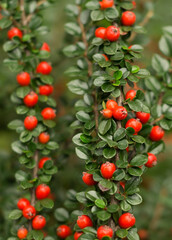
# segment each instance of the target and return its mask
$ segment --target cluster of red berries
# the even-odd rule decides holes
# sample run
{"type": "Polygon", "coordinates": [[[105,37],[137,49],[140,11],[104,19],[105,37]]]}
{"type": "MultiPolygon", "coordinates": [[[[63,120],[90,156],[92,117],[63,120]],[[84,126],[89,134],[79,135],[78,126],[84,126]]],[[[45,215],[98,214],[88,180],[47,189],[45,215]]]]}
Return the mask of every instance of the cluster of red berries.
{"type": "Polygon", "coordinates": [[[117,120],[122,120],[126,118],[128,114],[126,108],[125,108],[122,106],[118,106],[117,102],[113,100],[108,100],[106,104],[106,109],[102,110],[101,112],[104,117],[104,118],[108,119],[113,117],[117,120]]]}

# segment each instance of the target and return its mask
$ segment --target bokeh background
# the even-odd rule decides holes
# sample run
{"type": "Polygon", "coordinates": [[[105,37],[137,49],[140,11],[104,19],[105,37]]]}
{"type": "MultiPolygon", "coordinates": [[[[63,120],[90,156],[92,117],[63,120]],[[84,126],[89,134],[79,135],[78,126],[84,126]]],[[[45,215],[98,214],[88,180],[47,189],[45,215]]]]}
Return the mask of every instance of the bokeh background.
{"type": "MultiPolygon", "coordinates": [[[[44,17],[45,24],[50,27],[50,31],[44,40],[48,42],[52,49],[52,60],[54,69],[53,74],[55,78],[55,89],[54,96],[57,102],[57,125],[54,138],[60,143],[60,149],[54,155],[54,159],[59,166],[59,172],[54,178],[52,186],[56,207],[62,206],[66,196],[66,192],[70,189],[74,189],[79,192],[84,186],[81,180],[81,174],[84,167],[82,161],[78,160],[74,153],[74,147],[71,140],[73,131],[68,127],[74,118],[74,110],[75,96],[68,91],[66,85],[68,80],[63,73],[71,63],[69,59],[67,59],[63,56],[62,49],[70,40],[64,33],[64,25],[67,20],[64,9],[66,4],[75,0],[57,0],[54,5],[42,13],[44,17]]],[[[168,133],[165,138],[166,146],[166,151],[158,157],[159,163],[156,168],[149,170],[144,176],[142,187],[143,204],[135,208],[135,212],[137,220],[137,225],[140,231],[141,240],[167,240],[172,239],[172,156],[172,133],[168,133]]],[[[11,144],[18,136],[12,131],[8,130],[7,124],[16,117],[15,109],[10,100],[10,95],[17,86],[15,76],[3,64],[3,60],[6,56],[2,48],[4,42],[6,38],[6,32],[0,31],[0,240],[7,239],[10,235],[10,228],[12,223],[8,219],[8,215],[11,210],[16,207],[17,199],[20,197],[15,180],[15,173],[20,167],[17,160],[17,156],[11,151],[11,144]]],[[[143,43],[145,47],[144,55],[140,64],[143,66],[149,66],[153,53],[158,52],[158,42],[161,36],[163,26],[172,25],[172,0],[157,0],[153,1],[141,0],[137,0],[138,10],[137,16],[138,22],[142,21],[148,10],[154,10],[154,15],[150,20],[145,27],[147,31],[146,35],[138,35],[134,41],[143,43]]],[[[52,214],[51,223],[52,226],[57,223],[52,214]]],[[[53,233],[54,229],[50,225],[49,231],[53,233]]]]}

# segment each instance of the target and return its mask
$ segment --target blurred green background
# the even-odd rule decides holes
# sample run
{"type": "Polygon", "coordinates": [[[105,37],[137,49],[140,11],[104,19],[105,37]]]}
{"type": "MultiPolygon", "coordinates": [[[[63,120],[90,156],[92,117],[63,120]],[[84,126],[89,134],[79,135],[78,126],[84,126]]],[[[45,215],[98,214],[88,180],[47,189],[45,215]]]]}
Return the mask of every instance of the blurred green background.
{"type": "MultiPolygon", "coordinates": [[[[55,196],[55,206],[62,206],[65,196],[67,190],[72,188],[79,192],[84,186],[81,180],[82,171],[84,168],[83,163],[77,159],[74,153],[74,147],[71,141],[73,131],[69,129],[69,125],[72,121],[74,117],[74,112],[73,108],[75,101],[75,96],[68,91],[66,86],[67,80],[63,73],[72,62],[64,57],[61,50],[69,40],[64,32],[64,24],[67,20],[64,9],[67,3],[73,2],[73,0],[58,0],[55,4],[47,10],[43,12],[45,23],[50,27],[50,31],[44,40],[50,44],[52,51],[52,60],[54,69],[53,74],[55,78],[55,89],[54,96],[57,102],[57,107],[58,115],[56,131],[53,138],[60,143],[60,148],[58,152],[54,154],[54,158],[60,169],[59,173],[55,176],[52,184],[52,188],[55,196]]],[[[142,240],[167,240],[172,239],[172,177],[171,173],[172,165],[172,136],[169,132],[165,139],[167,147],[165,152],[159,156],[159,163],[156,168],[149,170],[144,176],[142,187],[142,194],[144,201],[142,205],[135,208],[137,223],[142,240]]],[[[12,223],[8,219],[8,215],[9,211],[16,207],[17,200],[20,196],[14,176],[16,170],[20,168],[17,160],[17,156],[11,151],[11,143],[18,137],[14,132],[7,130],[7,124],[16,117],[15,111],[10,99],[11,94],[17,86],[15,76],[3,64],[3,60],[6,56],[2,49],[3,43],[6,38],[6,32],[0,31],[0,223],[0,240],[5,239],[10,236],[10,227],[12,223]]],[[[139,23],[143,20],[143,16],[147,13],[148,9],[154,9],[154,16],[146,26],[147,32],[145,36],[141,35],[136,37],[135,41],[144,44],[145,48],[144,56],[142,60],[142,65],[148,66],[151,60],[153,53],[158,52],[158,42],[162,32],[162,27],[168,25],[172,25],[172,0],[159,0],[153,1],[141,0],[137,1],[138,9],[137,18],[139,23]]],[[[52,215],[51,225],[48,230],[55,233],[53,226],[55,221],[52,215]]]]}

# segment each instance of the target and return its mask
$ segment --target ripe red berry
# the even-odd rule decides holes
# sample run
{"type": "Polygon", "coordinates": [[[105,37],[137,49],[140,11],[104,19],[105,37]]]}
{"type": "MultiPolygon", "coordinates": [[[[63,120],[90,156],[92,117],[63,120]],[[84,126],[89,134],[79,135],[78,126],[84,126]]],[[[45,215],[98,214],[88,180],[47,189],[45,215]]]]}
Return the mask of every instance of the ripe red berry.
{"type": "Polygon", "coordinates": [[[131,118],[133,119],[129,119],[126,124],[125,127],[126,128],[130,127],[134,129],[136,134],[137,133],[142,129],[142,124],[139,119],[137,119],[131,118]]]}
{"type": "Polygon", "coordinates": [[[119,226],[122,228],[126,229],[134,226],[136,221],[134,216],[130,213],[124,213],[124,214],[120,216],[119,221],[119,226]]]}
{"type": "Polygon", "coordinates": [[[49,75],[50,74],[52,70],[52,66],[48,63],[45,61],[41,62],[38,64],[38,65],[36,70],[38,74],[39,73],[45,75],[49,75]]]}
{"type": "Polygon", "coordinates": [[[37,186],[35,191],[36,195],[36,198],[39,200],[47,198],[50,193],[51,192],[50,187],[45,184],[41,184],[37,186]]]}
{"type": "Polygon", "coordinates": [[[57,236],[63,239],[64,239],[71,235],[72,233],[71,228],[69,226],[65,225],[62,225],[58,227],[57,230],[57,236]]]}
{"type": "Polygon", "coordinates": [[[21,210],[23,210],[25,207],[30,206],[30,201],[29,200],[25,198],[21,198],[21,200],[20,198],[17,204],[17,207],[21,210]]]}
{"type": "Polygon", "coordinates": [[[55,118],[56,117],[55,110],[49,107],[48,107],[44,109],[43,109],[41,113],[42,117],[46,120],[51,120],[55,118]]]}
{"type": "Polygon", "coordinates": [[[25,239],[27,237],[28,231],[25,227],[20,227],[22,228],[18,229],[17,234],[18,238],[21,239],[25,239]]]}
{"type": "Polygon", "coordinates": [[[106,39],[106,28],[102,27],[100,27],[96,29],[95,34],[95,35],[97,38],[106,39]]]}
{"type": "Polygon", "coordinates": [[[96,183],[93,178],[93,174],[90,174],[86,172],[83,172],[83,176],[82,179],[84,183],[90,186],[97,184],[96,183]]]}
{"type": "Polygon", "coordinates": [[[38,123],[38,121],[36,117],[34,116],[27,116],[24,121],[24,125],[27,130],[33,130],[35,127],[36,129],[36,127],[38,123]]]}
{"type": "Polygon", "coordinates": [[[40,50],[46,51],[50,52],[51,51],[49,45],[45,42],[44,42],[40,50]]]}
{"type": "Polygon", "coordinates": [[[107,119],[112,118],[112,111],[109,109],[105,109],[101,111],[101,112],[103,116],[103,117],[107,119]]]}
{"type": "Polygon", "coordinates": [[[104,54],[102,54],[107,62],[108,60],[109,62],[109,58],[104,54]]]}
{"type": "Polygon", "coordinates": [[[137,91],[135,90],[130,90],[126,93],[125,97],[126,101],[128,99],[133,100],[136,96],[137,91]]]}
{"type": "Polygon", "coordinates": [[[44,158],[40,159],[38,167],[41,169],[42,168],[43,168],[45,162],[49,160],[51,160],[51,158],[47,157],[42,157],[44,158]]]}
{"type": "Polygon", "coordinates": [[[40,95],[44,95],[48,96],[51,95],[54,89],[53,86],[49,85],[41,85],[43,86],[39,86],[39,93],[40,95]]]}
{"type": "Polygon", "coordinates": [[[23,100],[25,105],[29,107],[32,107],[36,105],[38,101],[38,96],[35,92],[31,91],[28,95],[25,96],[23,100]]]}
{"type": "Polygon", "coordinates": [[[103,9],[110,8],[114,6],[114,0],[101,0],[103,1],[99,1],[99,3],[101,7],[101,9],[103,9]]]}
{"type": "Polygon", "coordinates": [[[164,132],[162,128],[158,126],[154,126],[151,131],[150,135],[150,139],[153,141],[159,141],[163,138],[164,134],[164,132]]]}
{"type": "Polygon", "coordinates": [[[38,139],[40,143],[45,144],[50,140],[50,135],[48,133],[44,132],[43,132],[39,135],[38,139]]]}
{"type": "Polygon", "coordinates": [[[118,105],[116,101],[112,100],[108,100],[106,104],[106,108],[109,109],[113,111],[118,105]]]}
{"type": "Polygon", "coordinates": [[[157,158],[154,154],[150,153],[148,153],[148,160],[146,164],[144,165],[149,168],[150,168],[154,167],[157,163],[157,158]]]}
{"type": "Polygon", "coordinates": [[[133,7],[133,9],[135,9],[137,4],[136,3],[135,1],[132,1],[133,7]]]}
{"type": "Polygon", "coordinates": [[[99,240],[100,240],[104,237],[108,237],[112,238],[113,236],[113,231],[109,226],[103,225],[105,226],[100,226],[97,231],[97,236],[99,240]]]}
{"type": "Polygon", "coordinates": [[[86,227],[92,227],[93,225],[92,221],[90,217],[86,215],[81,215],[83,216],[79,216],[77,220],[77,226],[78,224],[79,228],[84,229],[86,227]]]}
{"type": "Polygon", "coordinates": [[[140,229],[138,232],[138,234],[141,240],[148,240],[148,231],[144,229],[140,229]]]}
{"type": "Polygon", "coordinates": [[[17,82],[22,86],[26,86],[30,84],[31,78],[29,73],[25,72],[22,72],[18,74],[17,77],[17,82]]]}
{"type": "Polygon", "coordinates": [[[74,240],[78,240],[78,238],[84,233],[82,232],[75,232],[74,236],[74,240]]]}
{"type": "Polygon", "coordinates": [[[21,39],[23,36],[23,34],[21,30],[15,27],[11,28],[8,32],[8,37],[10,40],[14,37],[19,37],[21,39]]]}
{"type": "Polygon", "coordinates": [[[126,11],[124,12],[123,12],[122,16],[121,21],[124,26],[132,26],[136,21],[136,17],[135,13],[134,13],[130,11],[126,11]]]}
{"type": "Polygon", "coordinates": [[[123,189],[125,189],[125,182],[120,181],[120,184],[123,189]]]}
{"type": "Polygon", "coordinates": [[[25,218],[30,220],[31,219],[35,217],[36,215],[36,211],[35,207],[34,207],[30,205],[30,206],[25,207],[23,210],[23,215],[25,218]]]}
{"type": "Polygon", "coordinates": [[[33,229],[38,230],[40,230],[44,228],[46,224],[46,220],[45,217],[44,217],[41,215],[37,215],[32,221],[32,225],[33,229]]]}
{"type": "Polygon", "coordinates": [[[137,112],[136,115],[136,116],[141,122],[142,123],[144,124],[148,122],[150,118],[150,113],[141,112],[137,112]]]}
{"type": "Polygon", "coordinates": [[[128,114],[126,108],[122,106],[117,106],[113,111],[113,117],[117,120],[124,120],[127,116],[128,114]]]}
{"type": "Polygon", "coordinates": [[[117,27],[113,26],[109,26],[106,30],[106,37],[109,41],[113,42],[118,40],[120,36],[120,29],[117,27]]]}
{"type": "Polygon", "coordinates": [[[111,179],[113,175],[114,171],[115,173],[116,167],[114,163],[107,162],[101,165],[101,172],[102,176],[106,179],[111,179]]]}
{"type": "Polygon", "coordinates": [[[127,146],[126,151],[129,152],[129,147],[128,148],[127,146]]]}

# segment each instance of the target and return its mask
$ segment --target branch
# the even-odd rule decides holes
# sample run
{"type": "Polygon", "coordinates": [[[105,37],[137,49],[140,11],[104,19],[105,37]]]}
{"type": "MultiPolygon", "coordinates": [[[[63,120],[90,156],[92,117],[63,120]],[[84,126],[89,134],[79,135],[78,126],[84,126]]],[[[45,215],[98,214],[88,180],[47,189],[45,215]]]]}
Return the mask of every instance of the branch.
{"type": "Polygon", "coordinates": [[[161,115],[160,117],[151,122],[151,125],[153,125],[158,122],[162,120],[164,117],[164,115],[161,115]]]}

